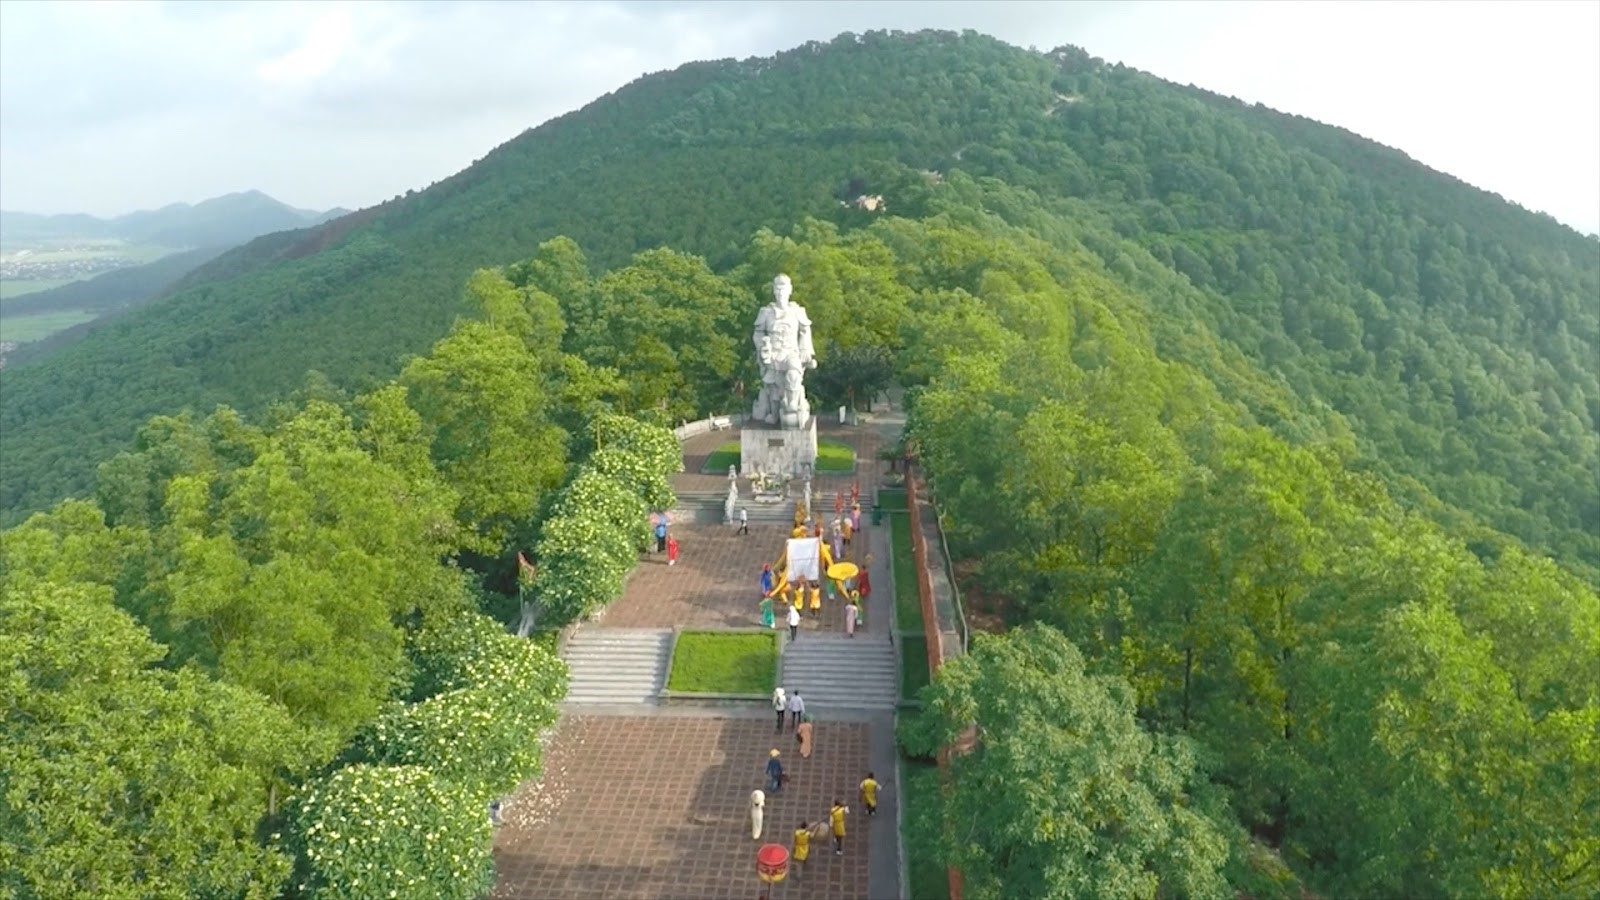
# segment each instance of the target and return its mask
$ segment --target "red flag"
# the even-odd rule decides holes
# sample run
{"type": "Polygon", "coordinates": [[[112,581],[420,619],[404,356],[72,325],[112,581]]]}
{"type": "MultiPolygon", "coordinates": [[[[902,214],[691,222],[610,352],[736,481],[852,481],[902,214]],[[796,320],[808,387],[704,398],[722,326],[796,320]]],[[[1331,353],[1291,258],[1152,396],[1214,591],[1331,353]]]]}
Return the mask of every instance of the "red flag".
{"type": "Polygon", "coordinates": [[[524,580],[530,582],[533,580],[536,573],[535,567],[529,562],[520,550],[517,555],[517,559],[521,575],[524,580]]]}

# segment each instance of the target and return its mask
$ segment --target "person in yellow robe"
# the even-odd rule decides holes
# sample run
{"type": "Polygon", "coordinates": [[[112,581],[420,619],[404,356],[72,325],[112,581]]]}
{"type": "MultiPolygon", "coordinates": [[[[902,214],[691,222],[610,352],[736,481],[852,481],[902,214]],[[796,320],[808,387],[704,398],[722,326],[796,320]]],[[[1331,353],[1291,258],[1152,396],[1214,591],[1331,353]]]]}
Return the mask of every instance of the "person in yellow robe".
{"type": "Polygon", "coordinates": [[[794,834],[794,846],[791,856],[795,866],[795,873],[798,878],[807,867],[807,863],[809,859],[810,844],[813,834],[810,826],[802,820],[794,834]]]}
{"type": "Polygon", "coordinates": [[[836,799],[830,813],[831,828],[835,846],[835,855],[843,855],[843,844],[846,833],[846,817],[850,809],[840,801],[836,799]]]}
{"type": "Polygon", "coordinates": [[[809,587],[810,609],[813,618],[820,618],[821,604],[821,590],[820,585],[816,582],[812,582],[809,587]]]}
{"type": "Polygon", "coordinates": [[[869,771],[866,777],[860,784],[860,791],[866,814],[870,817],[875,816],[877,805],[877,796],[879,784],[875,779],[873,772],[869,771]]]}

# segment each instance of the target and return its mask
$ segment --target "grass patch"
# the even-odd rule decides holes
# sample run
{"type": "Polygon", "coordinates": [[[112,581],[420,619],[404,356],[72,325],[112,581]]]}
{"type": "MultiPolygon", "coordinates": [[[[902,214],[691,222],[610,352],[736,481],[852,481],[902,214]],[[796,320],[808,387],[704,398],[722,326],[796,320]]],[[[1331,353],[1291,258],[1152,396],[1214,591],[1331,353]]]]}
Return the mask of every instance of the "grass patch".
{"type": "Polygon", "coordinates": [[[927,657],[926,637],[903,635],[901,639],[900,670],[900,697],[908,700],[915,699],[921,689],[930,683],[930,675],[927,657]]]}
{"type": "MultiPolygon", "coordinates": [[[[854,471],[855,451],[847,445],[833,441],[819,441],[816,471],[820,474],[848,474],[854,471]]],[[[702,474],[725,474],[730,466],[739,465],[741,461],[741,441],[735,440],[724,444],[710,454],[702,468],[702,474]]]]}
{"type": "Polygon", "coordinates": [[[949,900],[948,870],[938,862],[934,852],[935,843],[941,836],[940,814],[939,773],[934,763],[902,758],[902,795],[905,845],[909,895],[917,900],[949,900]]]}
{"type": "Polygon", "coordinates": [[[776,680],[776,638],[773,632],[745,633],[686,631],[679,634],[667,687],[673,691],[704,693],[725,693],[768,694],[774,689],[776,680]]]}
{"type": "Polygon", "coordinates": [[[79,324],[95,319],[97,314],[76,310],[7,317],[0,317],[0,340],[12,342],[24,343],[39,340],[79,324]]]}
{"type": "Polygon", "coordinates": [[[819,441],[816,471],[820,473],[848,474],[854,471],[855,453],[853,449],[845,444],[829,441],[819,441]]]}
{"type": "Polygon", "coordinates": [[[879,507],[886,511],[908,511],[907,493],[902,489],[880,489],[878,495],[879,507]]]}
{"type": "Polygon", "coordinates": [[[911,539],[911,523],[908,515],[892,513],[887,516],[890,528],[892,563],[897,623],[898,631],[922,634],[924,629],[914,554],[911,539]]]}

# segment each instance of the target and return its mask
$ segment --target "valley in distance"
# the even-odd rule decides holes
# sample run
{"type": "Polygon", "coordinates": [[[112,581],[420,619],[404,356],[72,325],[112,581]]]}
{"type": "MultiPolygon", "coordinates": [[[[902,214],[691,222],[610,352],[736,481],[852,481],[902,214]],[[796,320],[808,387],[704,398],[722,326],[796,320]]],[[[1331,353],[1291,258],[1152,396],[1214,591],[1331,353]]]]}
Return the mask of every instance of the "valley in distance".
{"type": "Polygon", "coordinates": [[[219,196],[197,204],[179,203],[107,219],[81,214],[46,215],[0,210],[0,366],[20,346],[160,297],[186,274],[225,251],[265,234],[314,226],[344,214],[346,210],[315,211],[293,208],[257,190],[219,196]]]}

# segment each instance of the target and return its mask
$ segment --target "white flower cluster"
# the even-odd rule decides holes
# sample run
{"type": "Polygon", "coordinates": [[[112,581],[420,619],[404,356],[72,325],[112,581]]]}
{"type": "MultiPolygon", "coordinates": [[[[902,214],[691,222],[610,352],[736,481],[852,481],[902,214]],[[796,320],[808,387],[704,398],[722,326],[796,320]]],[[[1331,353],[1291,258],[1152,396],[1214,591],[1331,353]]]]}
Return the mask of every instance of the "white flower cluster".
{"type": "Polygon", "coordinates": [[[568,675],[565,663],[539,645],[513,637],[487,616],[474,613],[423,629],[412,645],[420,674],[435,694],[418,703],[389,705],[356,744],[369,762],[340,769],[314,785],[299,805],[298,834],[312,877],[301,889],[315,896],[361,897],[404,896],[474,897],[483,895],[492,877],[487,820],[487,803],[539,774],[542,757],[540,734],[556,722],[556,704],[565,696],[568,675]]]}
{"type": "Polygon", "coordinates": [[[429,897],[469,900],[482,896],[492,883],[493,871],[488,851],[491,828],[484,810],[465,790],[418,766],[379,766],[360,764],[339,769],[309,786],[306,794],[296,802],[294,816],[301,854],[307,865],[307,876],[298,889],[309,896],[346,898],[429,897]]]}
{"type": "Polygon", "coordinates": [[[625,578],[637,561],[637,551],[649,541],[648,510],[669,508],[675,500],[666,477],[682,469],[681,449],[671,431],[621,416],[607,414],[596,417],[593,424],[600,449],[587,461],[557,501],[551,518],[543,524],[536,552],[541,568],[538,599],[551,624],[566,623],[587,614],[620,596],[625,578]]]}

